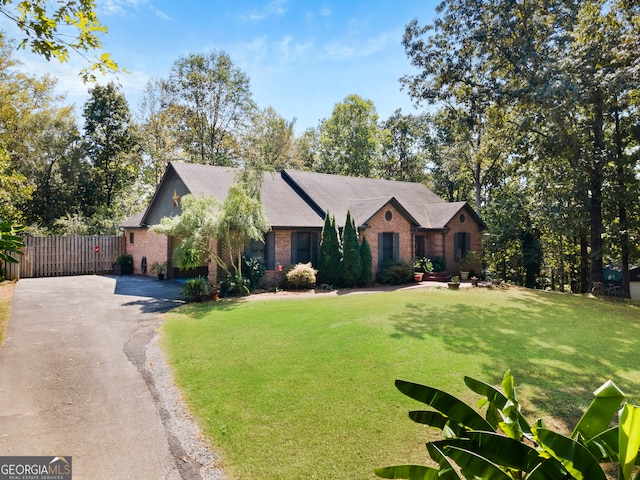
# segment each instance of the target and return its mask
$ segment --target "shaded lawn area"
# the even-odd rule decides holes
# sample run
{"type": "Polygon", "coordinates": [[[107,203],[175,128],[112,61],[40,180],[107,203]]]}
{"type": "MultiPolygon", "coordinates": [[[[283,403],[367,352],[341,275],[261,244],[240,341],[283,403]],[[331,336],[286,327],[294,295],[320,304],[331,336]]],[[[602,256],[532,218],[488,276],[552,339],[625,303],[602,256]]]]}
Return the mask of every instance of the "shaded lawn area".
{"type": "Polygon", "coordinates": [[[514,289],[502,290],[468,289],[464,290],[426,289],[317,298],[232,302],[184,306],[171,313],[162,328],[163,342],[178,385],[209,440],[223,453],[224,467],[234,479],[321,479],[374,478],[373,468],[400,463],[424,463],[426,456],[424,444],[435,433],[408,420],[407,412],[423,406],[400,394],[393,385],[396,378],[432,385],[471,401],[475,398],[462,383],[463,374],[498,385],[506,368],[512,368],[525,414],[532,421],[542,416],[558,427],[567,422],[571,428],[591,400],[593,391],[611,377],[635,404],[640,402],[640,303],[514,289]]]}

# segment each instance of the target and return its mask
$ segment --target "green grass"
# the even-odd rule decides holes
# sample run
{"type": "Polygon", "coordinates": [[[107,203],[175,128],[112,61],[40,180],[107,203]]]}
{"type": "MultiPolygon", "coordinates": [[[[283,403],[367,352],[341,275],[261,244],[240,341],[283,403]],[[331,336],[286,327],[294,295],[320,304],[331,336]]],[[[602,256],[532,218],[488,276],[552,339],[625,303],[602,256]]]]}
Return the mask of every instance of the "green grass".
{"type": "Polygon", "coordinates": [[[397,378],[428,384],[470,400],[474,399],[461,381],[464,374],[498,385],[505,370],[510,367],[515,376],[526,415],[532,420],[542,417],[572,425],[591,400],[591,392],[611,377],[636,402],[640,401],[640,304],[522,290],[470,290],[425,289],[319,298],[220,303],[186,306],[170,314],[162,329],[164,347],[172,364],[177,382],[206,435],[224,456],[224,468],[236,479],[319,479],[372,478],[375,467],[408,462],[423,462],[426,457],[424,444],[434,433],[408,420],[408,410],[421,408],[420,404],[401,395],[393,385],[397,378]]]}

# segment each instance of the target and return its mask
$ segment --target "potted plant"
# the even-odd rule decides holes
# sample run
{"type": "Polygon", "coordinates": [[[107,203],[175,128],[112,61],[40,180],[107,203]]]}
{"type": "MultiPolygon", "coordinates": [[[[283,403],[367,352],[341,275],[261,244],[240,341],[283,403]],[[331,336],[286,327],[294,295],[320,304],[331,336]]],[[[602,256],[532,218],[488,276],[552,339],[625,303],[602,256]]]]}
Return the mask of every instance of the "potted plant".
{"type": "Polygon", "coordinates": [[[460,271],[460,277],[464,280],[468,280],[470,272],[476,272],[480,270],[482,261],[480,256],[474,251],[469,251],[458,261],[458,267],[460,271]]]}
{"type": "Polygon", "coordinates": [[[118,275],[133,274],[133,257],[130,255],[120,255],[116,260],[113,265],[114,275],[118,275]]]}
{"type": "Polygon", "coordinates": [[[165,277],[167,266],[167,262],[163,262],[161,263],[156,261],[151,265],[150,269],[151,273],[155,273],[157,276],[159,280],[163,280],[165,277]]]}
{"type": "Polygon", "coordinates": [[[433,265],[430,259],[426,257],[416,257],[413,262],[414,272],[414,281],[418,282],[422,281],[424,275],[433,272],[433,265]]]}
{"type": "Polygon", "coordinates": [[[460,285],[460,280],[459,276],[453,276],[449,282],[448,281],[448,285],[449,289],[458,290],[460,285]]]}

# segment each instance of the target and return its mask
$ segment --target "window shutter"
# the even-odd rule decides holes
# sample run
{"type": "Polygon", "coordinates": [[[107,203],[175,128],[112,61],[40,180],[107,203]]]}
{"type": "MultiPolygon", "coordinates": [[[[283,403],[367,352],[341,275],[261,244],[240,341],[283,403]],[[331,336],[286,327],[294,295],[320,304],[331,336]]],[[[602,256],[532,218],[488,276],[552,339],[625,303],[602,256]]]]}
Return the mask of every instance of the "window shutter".
{"type": "Polygon", "coordinates": [[[275,270],[275,232],[268,232],[266,235],[266,251],[267,255],[266,268],[268,270],[275,270]]]}
{"type": "Polygon", "coordinates": [[[400,237],[399,233],[394,232],[393,237],[393,255],[394,261],[398,261],[400,258],[400,254],[399,241],[400,237]]]}
{"type": "Polygon", "coordinates": [[[317,266],[318,262],[318,258],[319,242],[318,232],[312,232],[310,236],[311,246],[310,245],[311,250],[310,254],[311,258],[311,261],[313,266],[317,266]]]}
{"type": "Polygon", "coordinates": [[[298,264],[297,259],[298,237],[297,232],[292,232],[291,237],[291,264],[293,265],[298,264]]]}
{"type": "Polygon", "coordinates": [[[383,233],[378,233],[378,266],[381,267],[383,263],[383,247],[384,237],[383,233]]]}
{"type": "Polygon", "coordinates": [[[465,250],[464,248],[465,254],[469,252],[470,250],[470,233],[466,233],[464,234],[465,238],[465,250]]]}
{"type": "Polygon", "coordinates": [[[455,233],[454,236],[454,262],[458,262],[460,260],[461,252],[461,237],[460,239],[461,234],[459,233],[455,233]]]}

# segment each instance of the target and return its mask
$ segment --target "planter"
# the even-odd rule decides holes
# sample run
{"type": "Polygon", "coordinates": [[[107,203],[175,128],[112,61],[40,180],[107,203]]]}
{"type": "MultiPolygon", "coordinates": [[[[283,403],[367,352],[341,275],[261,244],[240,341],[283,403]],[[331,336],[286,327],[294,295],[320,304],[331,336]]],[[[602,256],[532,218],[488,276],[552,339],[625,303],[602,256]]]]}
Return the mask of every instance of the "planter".
{"type": "Polygon", "coordinates": [[[423,280],[428,281],[447,282],[451,279],[447,272],[431,272],[429,273],[425,273],[423,276],[423,280]]]}
{"type": "Polygon", "coordinates": [[[469,276],[469,271],[460,271],[460,276],[461,280],[468,280],[469,276]]]}
{"type": "Polygon", "coordinates": [[[450,282],[448,284],[449,289],[456,290],[458,290],[460,286],[460,283],[456,283],[450,282]]]}
{"type": "Polygon", "coordinates": [[[159,280],[164,280],[165,276],[165,274],[163,273],[158,273],[157,276],[159,280]]]}
{"type": "Polygon", "coordinates": [[[113,274],[116,275],[123,275],[132,274],[133,272],[133,266],[131,265],[123,265],[115,263],[113,265],[113,274]]]}
{"type": "Polygon", "coordinates": [[[421,272],[414,272],[414,281],[417,283],[421,282],[424,274],[421,272]]]}

